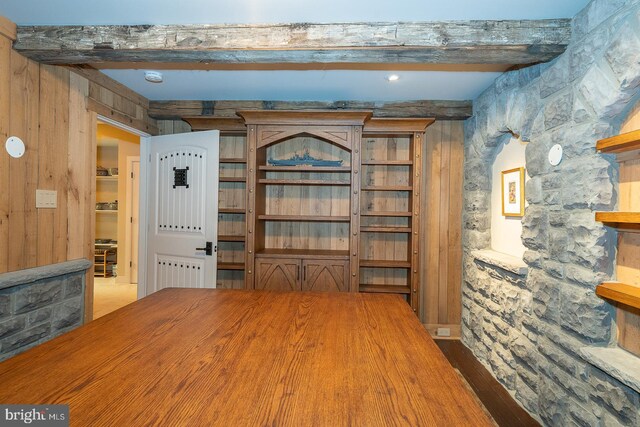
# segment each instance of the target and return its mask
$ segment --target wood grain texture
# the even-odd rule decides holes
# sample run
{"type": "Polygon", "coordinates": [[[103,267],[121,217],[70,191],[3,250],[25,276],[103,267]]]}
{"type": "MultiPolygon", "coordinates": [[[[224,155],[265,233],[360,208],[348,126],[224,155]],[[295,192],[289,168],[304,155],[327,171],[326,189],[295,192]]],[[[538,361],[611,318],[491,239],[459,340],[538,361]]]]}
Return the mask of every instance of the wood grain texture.
{"type": "MultiPolygon", "coordinates": [[[[0,184],[2,187],[0,193],[0,248],[5,250],[0,250],[0,272],[7,271],[9,264],[9,236],[10,224],[9,220],[10,200],[10,166],[13,160],[5,151],[0,156],[0,184]]],[[[5,37],[0,37],[0,140],[5,141],[11,134],[10,123],[11,101],[11,84],[12,80],[11,59],[11,41],[5,37]]]]}
{"type": "Polygon", "coordinates": [[[640,212],[596,212],[595,217],[596,221],[603,222],[609,224],[640,224],[640,212]]]}
{"type": "Polygon", "coordinates": [[[617,153],[640,149],[640,130],[634,130],[632,131],[623,133],[609,138],[598,140],[596,144],[596,149],[601,152],[606,153],[617,153]]]}
{"type": "Polygon", "coordinates": [[[625,305],[617,304],[617,315],[616,319],[618,327],[618,345],[628,351],[640,357],[640,308],[636,308],[625,305]]]}
{"type": "Polygon", "coordinates": [[[236,111],[253,109],[264,110],[371,110],[373,118],[418,118],[431,117],[444,120],[464,120],[472,116],[472,106],[471,101],[437,100],[391,101],[335,101],[331,102],[315,101],[262,101],[216,100],[205,101],[195,100],[176,100],[172,101],[151,101],[149,115],[157,119],[183,119],[199,129],[224,129],[216,126],[228,126],[232,131],[244,126],[244,121],[238,121],[236,111]],[[210,127],[213,122],[216,127],[210,127]]]}
{"type": "Polygon", "coordinates": [[[194,25],[95,26],[18,26],[15,48],[25,55],[44,63],[67,64],[82,64],[106,62],[201,62],[236,63],[406,63],[487,64],[528,64],[548,61],[565,51],[571,37],[571,21],[567,19],[549,20],[477,21],[466,21],[316,24],[194,25]]]}
{"type": "Polygon", "coordinates": [[[3,36],[9,40],[12,41],[16,40],[17,34],[17,28],[15,23],[4,17],[0,15],[0,36],[3,36]]]}
{"type": "Polygon", "coordinates": [[[486,416],[407,305],[397,296],[348,293],[283,293],[188,289],[165,289],[0,364],[0,401],[7,403],[68,403],[73,425],[83,426],[130,425],[147,423],[185,425],[306,425],[315,423],[319,425],[490,425],[486,416]]]}
{"type": "Polygon", "coordinates": [[[450,121],[438,121],[426,129],[425,155],[423,159],[423,176],[422,180],[423,194],[421,202],[425,231],[421,244],[422,300],[423,313],[421,317],[426,324],[445,327],[460,324],[461,318],[461,221],[463,148],[464,140],[462,123],[450,121]]]}
{"type": "Polygon", "coordinates": [[[636,308],[640,308],[640,286],[636,286],[618,282],[604,282],[596,287],[596,294],[600,297],[636,308]]]}

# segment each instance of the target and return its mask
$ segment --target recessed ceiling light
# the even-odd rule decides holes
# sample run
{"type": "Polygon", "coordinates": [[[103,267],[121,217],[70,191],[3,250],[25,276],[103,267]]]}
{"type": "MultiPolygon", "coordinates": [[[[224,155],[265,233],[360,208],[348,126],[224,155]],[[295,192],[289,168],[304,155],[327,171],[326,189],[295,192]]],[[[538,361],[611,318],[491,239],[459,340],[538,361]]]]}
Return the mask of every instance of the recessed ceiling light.
{"type": "Polygon", "coordinates": [[[145,80],[152,83],[162,83],[163,81],[163,77],[162,73],[154,71],[146,71],[144,75],[145,80]]]}
{"type": "Polygon", "coordinates": [[[400,76],[396,74],[392,74],[388,76],[387,75],[387,80],[390,82],[398,81],[400,77],[400,76]]]}

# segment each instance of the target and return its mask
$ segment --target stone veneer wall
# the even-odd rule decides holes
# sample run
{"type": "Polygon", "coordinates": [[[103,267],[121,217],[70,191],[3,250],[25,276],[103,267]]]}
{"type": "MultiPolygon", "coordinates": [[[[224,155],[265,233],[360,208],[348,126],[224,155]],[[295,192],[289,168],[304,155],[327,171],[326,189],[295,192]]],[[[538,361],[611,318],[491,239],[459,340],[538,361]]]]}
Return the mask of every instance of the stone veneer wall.
{"type": "Polygon", "coordinates": [[[0,275],[0,360],[4,360],[81,325],[84,311],[85,271],[93,265],[86,258],[62,263],[7,273],[0,275]]]}
{"type": "Polygon", "coordinates": [[[474,102],[474,116],[466,122],[463,238],[464,264],[462,340],[524,407],[546,425],[640,425],[640,399],[638,393],[585,361],[580,355],[580,347],[612,345],[616,337],[612,333],[613,306],[594,295],[595,285],[614,274],[616,233],[594,220],[594,210],[615,210],[616,200],[617,165],[612,157],[595,153],[596,140],[616,134],[623,117],[637,100],[640,81],[640,2],[636,0],[594,0],[574,18],[572,41],[566,52],[552,62],[504,74],[474,102]],[[527,249],[523,257],[529,271],[522,276],[493,265],[475,253],[490,248],[490,215],[491,167],[496,149],[513,132],[529,143],[526,150],[526,167],[531,178],[526,185],[527,208],[523,220],[522,240],[527,249]],[[555,143],[561,144],[565,155],[561,164],[553,168],[547,161],[548,150],[555,143]]]}

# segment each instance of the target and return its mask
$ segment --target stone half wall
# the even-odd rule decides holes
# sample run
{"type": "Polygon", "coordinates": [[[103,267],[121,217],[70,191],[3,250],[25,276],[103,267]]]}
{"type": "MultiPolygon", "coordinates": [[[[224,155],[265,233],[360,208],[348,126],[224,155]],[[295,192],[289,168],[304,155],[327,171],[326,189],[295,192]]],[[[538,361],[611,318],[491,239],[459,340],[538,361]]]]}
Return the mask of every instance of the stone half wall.
{"type": "Polygon", "coordinates": [[[615,210],[616,200],[617,164],[611,156],[596,154],[596,140],[616,134],[624,115],[639,98],[640,70],[640,3],[636,0],[594,0],[574,18],[572,42],[565,53],[552,62],[504,74],[474,102],[474,115],[465,124],[465,166],[463,240],[463,284],[462,341],[527,410],[546,425],[640,425],[640,397],[638,393],[584,360],[579,349],[589,346],[608,346],[613,344],[613,307],[595,295],[595,286],[614,274],[616,234],[593,219],[595,210],[615,210]],[[490,213],[491,167],[497,146],[515,133],[528,142],[525,165],[531,178],[526,185],[527,208],[523,220],[522,241],[527,249],[524,256],[527,269],[511,269],[487,254],[490,244],[490,213]],[[548,149],[557,142],[564,148],[564,160],[554,168],[547,161],[548,149]]]}
{"type": "Polygon", "coordinates": [[[0,361],[6,359],[82,325],[84,307],[85,277],[86,270],[93,265],[89,260],[82,259],[8,273],[0,274],[0,361]]]}

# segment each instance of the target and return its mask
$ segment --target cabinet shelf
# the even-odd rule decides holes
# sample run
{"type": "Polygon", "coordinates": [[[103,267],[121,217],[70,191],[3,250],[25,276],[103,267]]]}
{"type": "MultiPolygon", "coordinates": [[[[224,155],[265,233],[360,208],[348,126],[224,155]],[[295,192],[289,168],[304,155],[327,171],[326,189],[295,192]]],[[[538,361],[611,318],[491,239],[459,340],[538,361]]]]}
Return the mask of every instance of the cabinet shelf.
{"type": "Polygon", "coordinates": [[[96,213],[118,213],[118,210],[113,210],[99,209],[95,209],[96,213]]]}
{"type": "Polygon", "coordinates": [[[267,248],[256,252],[256,257],[285,258],[293,258],[291,257],[300,258],[325,259],[349,259],[349,250],[326,250],[304,249],[283,249],[267,248]]]}
{"type": "Polygon", "coordinates": [[[411,268],[411,262],[407,261],[382,260],[381,260],[359,260],[360,267],[379,268],[411,268]]]}
{"type": "Polygon", "coordinates": [[[618,153],[640,149],[640,130],[630,132],[597,141],[596,146],[597,150],[603,153],[618,153]]]}
{"type": "Polygon", "coordinates": [[[218,213],[228,214],[232,214],[236,213],[243,214],[245,213],[245,208],[219,208],[218,211],[218,213]]]}
{"type": "Polygon", "coordinates": [[[306,185],[329,186],[349,186],[351,182],[347,181],[339,181],[321,180],[299,179],[259,179],[259,183],[263,184],[274,185],[306,185]]]}
{"type": "Polygon", "coordinates": [[[245,240],[245,236],[231,235],[218,235],[218,239],[217,237],[218,242],[244,242],[245,240]]]}
{"type": "Polygon", "coordinates": [[[601,297],[633,307],[640,308],[640,287],[617,282],[604,282],[596,287],[596,294],[601,297]]]}
{"type": "Polygon", "coordinates": [[[596,212],[595,217],[596,221],[602,222],[614,227],[623,228],[640,228],[640,212],[596,212]]]}
{"type": "Polygon", "coordinates": [[[220,177],[219,180],[221,182],[246,182],[246,177],[220,177]]]}
{"type": "Polygon", "coordinates": [[[360,284],[359,287],[360,292],[379,293],[389,293],[406,294],[410,294],[411,291],[409,286],[386,285],[366,284],[360,284]]]}
{"type": "Polygon", "coordinates": [[[403,165],[405,166],[414,164],[412,160],[363,160],[362,165],[403,165]]]}
{"type": "Polygon", "coordinates": [[[349,222],[350,220],[349,216],[317,216],[295,215],[259,215],[258,218],[259,220],[272,221],[290,221],[313,222],[349,222]]]}
{"type": "Polygon", "coordinates": [[[361,226],[360,230],[363,232],[368,232],[391,233],[411,233],[412,230],[411,227],[389,227],[383,226],[361,226]]]}
{"type": "Polygon", "coordinates": [[[364,191],[412,191],[413,187],[411,186],[363,186],[362,189],[364,191]]]}
{"type": "Polygon", "coordinates": [[[217,263],[217,269],[220,270],[244,270],[245,268],[244,263],[232,263],[221,262],[217,263]]]}
{"type": "Polygon", "coordinates": [[[114,176],[97,176],[96,179],[97,182],[104,182],[117,183],[118,181],[118,176],[116,175],[114,176]]]}
{"type": "Polygon", "coordinates": [[[266,171],[291,172],[350,172],[352,169],[348,166],[330,167],[332,166],[272,166],[262,165],[257,169],[266,171]]]}
{"type": "Polygon", "coordinates": [[[361,216],[384,217],[410,217],[412,216],[412,212],[404,212],[382,211],[366,211],[368,212],[363,212],[362,211],[361,216]]]}
{"type": "Polygon", "coordinates": [[[246,163],[246,159],[244,158],[220,158],[219,162],[222,163],[246,163]]]}

